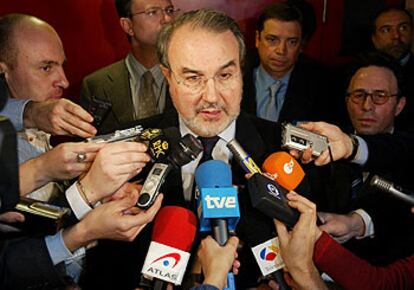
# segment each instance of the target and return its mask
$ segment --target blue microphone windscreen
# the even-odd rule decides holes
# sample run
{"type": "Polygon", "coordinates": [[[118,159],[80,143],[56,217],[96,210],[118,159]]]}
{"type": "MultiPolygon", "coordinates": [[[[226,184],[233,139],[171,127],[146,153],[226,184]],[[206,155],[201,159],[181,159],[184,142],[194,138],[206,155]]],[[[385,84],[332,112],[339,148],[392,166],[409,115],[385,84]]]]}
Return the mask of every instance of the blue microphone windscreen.
{"type": "Polygon", "coordinates": [[[197,169],[195,173],[195,178],[198,188],[207,188],[228,187],[232,187],[232,174],[231,169],[229,165],[223,161],[219,160],[209,160],[200,165],[197,169]]]}

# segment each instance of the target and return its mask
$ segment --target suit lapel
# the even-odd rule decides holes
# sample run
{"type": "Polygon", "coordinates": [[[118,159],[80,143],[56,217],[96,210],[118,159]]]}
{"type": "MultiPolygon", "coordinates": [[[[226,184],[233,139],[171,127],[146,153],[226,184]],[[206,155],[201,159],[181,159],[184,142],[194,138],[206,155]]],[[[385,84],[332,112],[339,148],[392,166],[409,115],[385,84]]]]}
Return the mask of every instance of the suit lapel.
{"type": "Polygon", "coordinates": [[[105,86],[104,90],[107,98],[111,100],[112,104],[112,109],[116,118],[118,119],[119,123],[124,124],[130,122],[134,120],[134,108],[131,95],[128,70],[123,59],[123,61],[118,62],[118,65],[108,72],[108,82],[105,86]]]}

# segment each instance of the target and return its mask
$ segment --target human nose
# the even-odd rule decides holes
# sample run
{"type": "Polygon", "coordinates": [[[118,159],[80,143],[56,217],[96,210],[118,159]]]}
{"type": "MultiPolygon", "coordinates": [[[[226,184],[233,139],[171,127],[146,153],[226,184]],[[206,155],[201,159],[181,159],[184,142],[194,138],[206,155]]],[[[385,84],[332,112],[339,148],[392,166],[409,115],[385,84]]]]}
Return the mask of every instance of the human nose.
{"type": "Polygon", "coordinates": [[[373,98],[372,94],[367,94],[362,103],[362,109],[366,111],[369,111],[373,109],[374,108],[374,104],[372,98],[373,98]]]}
{"type": "Polygon", "coordinates": [[[162,22],[166,24],[171,22],[172,18],[173,20],[173,15],[172,15],[168,13],[166,12],[168,11],[162,10],[162,22]]]}
{"type": "Polygon", "coordinates": [[[275,47],[275,51],[277,54],[284,55],[286,51],[287,46],[285,41],[280,41],[275,47]]]}
{"type": "Polygon", "coordinates": [[[60,68],[58,71],[57,79],[56,81],[56,85],[63,89],[65,89],[69,87],[69,83],[68,79],[67,79],[64,71],[63,68],[60,68]]]}
{"type": "Polygon", "coordinates": [[[219,97],[218,91],[216,87],[215,80],[214,78],[210,78],[205,81],[203,90],[203,99],[206,101],[210,103],[216,103],[219,97]]]}
{"type": "Polygon", "coordinates": [[[401,36],[401,34],[398,28],[392,28],[391,31],[391,38],[394,39],[399,39],[401,36]]]}

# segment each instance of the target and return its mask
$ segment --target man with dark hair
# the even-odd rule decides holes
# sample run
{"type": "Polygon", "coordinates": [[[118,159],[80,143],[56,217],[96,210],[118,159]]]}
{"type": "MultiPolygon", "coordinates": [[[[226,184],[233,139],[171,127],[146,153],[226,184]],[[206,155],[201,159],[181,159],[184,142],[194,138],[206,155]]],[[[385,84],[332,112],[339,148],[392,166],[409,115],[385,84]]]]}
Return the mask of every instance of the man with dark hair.
{"type": "MultiPolygon", "coordinates": [[[[326,71],[318,64],[301,53],[303,46],[309,35],[304,26],[304,21],[301,11],[294,5],[294,1],[273,4],[264,9],[258,18],[256,33],[256,45],[258,56],[254,53],[248,55],[244,81],[244,93],[242,107],[249,112],[267,120],[276,121],[293,121],[323,119],[328,118],[327,97],[329,83],[326,71]]],[[[331,98],[329,101],[331,113],[336,101],[331,98]]]]}
{"type": "Polygon", "coordinates": [[[397,120],[397,127],[406,130],[412,130],[412,126],[414,110],[414,86],[412,80],[414,77],[414,57],[411,51],[411,45],[413,41],[413,18],[409,11],[399,6],[388,6],[378,11],[373,19],[371,39],[376,50],[383,52],[391,56],[401,64],[402,68],[403,76],[406,81],[405,85],[400,88],[407,98],[407,105],[405,110],[401,116],[397,120]]]}
{"type": "Polygon", "coordinates": [[[175,8],[170,0],[116,0],[115,4],[119,16],[120,26],[127,36],[132,49],[126,58],[96,71],[84,79],[81,88],[81,103],[84,108],[88,108],[93,96],[107,101],[112,105],[109,113],[98,128],[100,132],[108,132],[126,123],[161,113],[171,106],[167,84],[160,69],[156,52],[156,38],[161,28],[172,20],[179,9],[175,8]]]}
{"type": "MultiPolygon", "coordinates": [[[[314,168],[326,173],[325,177],[319,179],[320,184],[317,188],[313,187],[313,193],[317,196],[315,200],[320,210],[337,213],[320,213],[319,215],[324,224],[321,228],[343,243],[349,241],[348,246],[356,253],[374,263],[381,264],[387,263],[411,253],[414,240],[413,232],[405,230],[413,226],[414,220],[405,204],[376,190],[369,187],[369,182],[373,175],[377,174],[407,188],[412,188],[413,184],[408,168],[401,163],[397,170],[373,168],[368,171],[363,171],[359,166],[341,162],[337,162],[326,168],[314,168]],[[350,240],[356,236],[357,240],[350,240]]],[[[398,133],[394,126],[394,120],[404,109],[406,99],[399,89],[401,72],[399,64],[387,54],[376,52],[360,56],[358,60],[350,71],[351,76],[349,80],[345,102],[349,117],[353,127],[351,132],[362,135],[373,135],[398,133]]],[[[310,179],[313,180],[314,176],[312,172],[310,179]]]]}

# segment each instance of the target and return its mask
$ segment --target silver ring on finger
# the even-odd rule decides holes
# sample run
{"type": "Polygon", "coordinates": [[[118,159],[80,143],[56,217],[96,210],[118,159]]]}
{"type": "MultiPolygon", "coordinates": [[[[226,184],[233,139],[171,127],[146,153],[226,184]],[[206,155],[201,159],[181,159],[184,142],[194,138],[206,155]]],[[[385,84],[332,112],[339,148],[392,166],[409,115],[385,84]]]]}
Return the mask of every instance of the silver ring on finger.
{"type": "Polygon", "coordinates": [[[87,156],[85,152],[79,152],[77,153],[76,154],[76,158],[77,162],[82,163],[86,161],[87,157],[87,156]]]}

